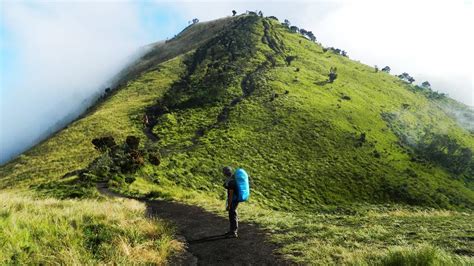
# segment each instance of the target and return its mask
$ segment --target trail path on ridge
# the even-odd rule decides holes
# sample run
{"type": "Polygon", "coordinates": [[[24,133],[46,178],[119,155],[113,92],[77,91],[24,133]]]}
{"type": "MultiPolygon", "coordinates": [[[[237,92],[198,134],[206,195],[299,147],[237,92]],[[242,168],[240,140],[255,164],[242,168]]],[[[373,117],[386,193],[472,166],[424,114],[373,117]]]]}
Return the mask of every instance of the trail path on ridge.
{"type": "Polygon", "coordinates": [[[227,219],[207,211],[200,207],[170,201],[150,200],[142,198],[137,198],[127,197],[111,191],[103,184],[97,184],[99,192],[110,197],[118,197],[135,199],[145,203],[147,208],[147,214],[151,217],[157,217],[171,222],[177,226],[178,234],[185,237],[187,244],[187,251],[191,253],[194,258],[182,258],[173,264],[194,265],[288,265],[295,264],[285,260],[281,255],[274,253],[278,246],[269,242],[264,230],[257,227],[256,225],[240,221],[239,224],[239,238],[226,238],[222,235],[228,230],[229,224],[227,219]]]}

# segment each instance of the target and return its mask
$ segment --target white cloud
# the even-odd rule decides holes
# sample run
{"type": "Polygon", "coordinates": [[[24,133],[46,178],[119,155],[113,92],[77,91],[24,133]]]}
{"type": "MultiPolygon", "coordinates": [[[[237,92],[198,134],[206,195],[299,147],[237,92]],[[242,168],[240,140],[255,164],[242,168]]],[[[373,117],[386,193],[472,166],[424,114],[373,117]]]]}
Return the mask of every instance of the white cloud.
{"type": "Polygon", "coordinates": [[[1,149],[0,162],[4,161],[13,154],[32,144],[58,121],[73,112],[77,112],[83,105],[83,101],[104,88],[105,83],[125,64],[127,58],[142,45],[146,44],[146,34],[141,27],[138,9],[132,3],[92,2],[77,2],[73,3],[63,2],[31,3],[25,2],[4,2],[2,12],[4,22],[14,38],[14,46],[19,58],[20,74],[8,88],[2,88],[0,115],[0,145],[1,149]]]}

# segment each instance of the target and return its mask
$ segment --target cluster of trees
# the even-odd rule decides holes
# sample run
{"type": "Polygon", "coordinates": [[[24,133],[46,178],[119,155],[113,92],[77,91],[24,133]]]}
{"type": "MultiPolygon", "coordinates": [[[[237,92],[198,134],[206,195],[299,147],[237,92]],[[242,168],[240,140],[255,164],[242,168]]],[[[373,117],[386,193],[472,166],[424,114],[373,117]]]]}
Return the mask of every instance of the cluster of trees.
{"type": "Polygon", "coordinates": [[[84,176],[93,176],[100,179],[100,180],[107,181],[111,179],[117,184],[132,183],[135,179],[127,175],[135,173],[138,169],[144,165],[146,161],[154,165],[159,165],[161,157],[157,148],[152,145],[148,144],[144,147],[140,149],[140,138],[132,135],[126,137],[125,143],[121,145],[115,142],[114,138],[110,136],[102,137],[93,139],[92,142],[96,150],[100,151],[101,155],[92,162],[87,168],[82,171],[84,176]]]}
{"type": "MultiPolygon", "coordinates": [[[[431,85],[429,81],[425,81],[420,84],[422,85],[415,85],[413,88],[414,90],[419,91],[425,93],[426,97],[430,99],[440,99],[446,97],[446,93],[440,93],[431,89],[431,85]]],[[[411,84],[416,80],[412,77],[408,73],[404,72],[405,73],[396,76],[407,83],[411,84]]],[[[384,71],[387,67],[389,71],[385,71],[385,72],[389,73],[390,69],[388,66],[381,70],[384,71]]]]}
{"type": "Polygon", "coordinates": [[[246,13],[246,14],[251,15],[257,15],[261,17],[263,17],[263,12],[261,11],[251,11],[247,10],[246,13]]]}
{"type": "Polygon", "coordinates": [[[431,89],[431,85],[428,81],[424,81],[421,85],[421,87],[427,89],[431,89]]]}
{"type": "MultiPolygon", "coordinates": [[[[426,94],[426,98],[427,97],[431,99],[440,99],[447,96],[446,94],[442,93],[440,93],[431,89],[431,85],[429,81],[424,81],[420,85],[416,85],[412,88],[417,91],[420,91],[426,94]]],[[[398,77],[398,78],[410,84],[412,84],[415,80],[411,75],[406,72],[403,73],[396,76],[398,77]]],[[[386,73],[390,73],[391,69],[389,66],[385,66],[385,67],[381,69],[381,71],[386,73]]],[[[375,66],[375,72],[378,72],[378,68],[379,67],[375,66]]]]}
{"type": "Polygon", "coordinates": [[[193,25],[199,22],[199,19],[197,18],[195,18],[190,21],[188,21],[188,24],[193,25]]]}
{"type": "Polygon", "coordinates": [[[466,174],[474,177],[474,168],[473,153],[469,148],[461,146],[456,140],[445,134],[437,134],[430,132],[425,132],[424,136],[421,139],[416,149],[419,154],[429,161],[435,162],[447,169],[449,171],[455,174],[466,174]]]}
{"type": "Polygon", "coordinates": [[[432,99],[441,99],[447,96],[445,93],[440,93],[431,89],[431,85],[428,81],[424,81],[421,85],[422,86],[417,85],[413,88],[417,91],[419,91],[425,94],[427,98],[432,99]]]}
{"type": "Polygon", "coordinates": [[[390,73],[391,69],[389,66],[386,66],[380,70],[383,72],[390,73]]]}
{"type": "Polygon", "coordinates": [[[330,47],[326,47],[328,48],[323,48],[324,53],[325,52],[330,51],[334,53],[342,56],[347,57],[347,52],[344,50],[342,50],[338,48],[330,47]]]}
{"type": "Polygon", "coordinates": [[[291,32],[303,34],[302,35],[314,42],[316,42],[316,37],[312,31],[308,31],[302,28],[298,28],[297,26],[291,26],[291,24],[289,20],[287,19],[286,18],[282,24],[283,25],[288,28],[291,32]]]}
{"type": "MultiPolygon", "coordinates": [[[[414,86],[414,90],[416,90],[424,92],[428,98],[433,99],[439,99],[447,96],[445,95],[447,94],[436,92],[438,91],[432,91],[430,82],[429,81],[425,81],[418,85],[414,86]]],[[[411,75],[406,72],[403,73],[396,76],[398,77],[398,78],[410,84],[412,84],[415,80],[411,75]]],[[[381,71],[386,73],[390,73],[391,69],[389,66],[385,66],[385,67],[381,69],[381,71]]],[[[375,72],[378,72],[378,68],[379,67],[375,66],[375,72]]]]}
{"type": "Polygon", "coordinates": [[[397,77],[404,81],[409,82],[407,83],[411,84],[416,80],[413,77],[408,74],[408,73],[405,72],[399,75],[397,75],[397,77]]]}

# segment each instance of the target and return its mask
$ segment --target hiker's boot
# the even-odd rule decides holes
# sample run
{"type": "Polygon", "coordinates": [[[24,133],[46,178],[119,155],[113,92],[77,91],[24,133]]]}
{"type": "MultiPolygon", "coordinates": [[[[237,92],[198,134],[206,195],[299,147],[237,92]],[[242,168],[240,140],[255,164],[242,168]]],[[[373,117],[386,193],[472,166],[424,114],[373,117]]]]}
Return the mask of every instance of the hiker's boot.
{"type": "Polygon", "coordinates": [[[238,238],[238,236],[237,232],[230,232],[232,231],[228,232],[224,235],[228,238],[238,238]]]}

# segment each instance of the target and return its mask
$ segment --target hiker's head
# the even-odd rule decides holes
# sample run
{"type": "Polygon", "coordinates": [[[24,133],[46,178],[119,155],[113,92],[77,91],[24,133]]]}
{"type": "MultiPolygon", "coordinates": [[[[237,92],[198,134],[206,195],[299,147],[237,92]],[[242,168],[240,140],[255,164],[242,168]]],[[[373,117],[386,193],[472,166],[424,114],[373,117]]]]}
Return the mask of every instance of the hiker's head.
{"type": "Polygon", "coordinates": [[[233,173],[233,169],[229,166],[227,166],[223,168],[223,174],[227,177],[231,177],[233,173]]]}

